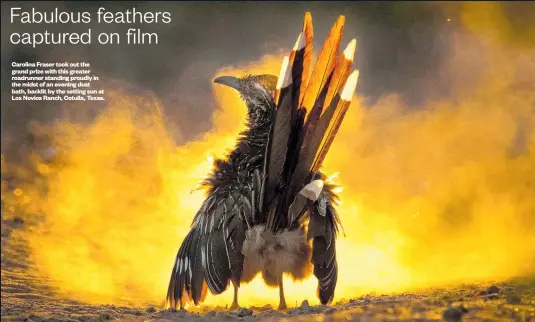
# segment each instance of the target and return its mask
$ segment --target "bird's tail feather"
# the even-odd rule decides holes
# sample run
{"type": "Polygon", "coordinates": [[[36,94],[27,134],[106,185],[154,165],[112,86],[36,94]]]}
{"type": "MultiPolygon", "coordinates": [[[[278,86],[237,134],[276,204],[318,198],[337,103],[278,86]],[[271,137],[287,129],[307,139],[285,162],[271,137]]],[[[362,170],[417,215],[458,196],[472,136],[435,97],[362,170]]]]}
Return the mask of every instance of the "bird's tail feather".
{"type": "Polygon", "coordinates": [[[289,57],[284,60],[279,78],[275,100],[274,120],[265,156],[264,174],[265,178],[263,185],[265,193],[263,203],[264,210],[268,215],[267,225],[273,232],[292,225],[289,216],[293,221],[300,218],[288,214],[287,210],[294,201],[303,187],[309,183],[320,168],[349,106],[356,86],[359,71],[350,72],[357,41],[352,40],[342,54],[338,55],[345,19],[342,15],[338,18],[324,44],[310,75],[313,34],[312,18],[307,12],[302,30],[289,57]],[[290,67],[291,75],[287,74],[290,67]]]}

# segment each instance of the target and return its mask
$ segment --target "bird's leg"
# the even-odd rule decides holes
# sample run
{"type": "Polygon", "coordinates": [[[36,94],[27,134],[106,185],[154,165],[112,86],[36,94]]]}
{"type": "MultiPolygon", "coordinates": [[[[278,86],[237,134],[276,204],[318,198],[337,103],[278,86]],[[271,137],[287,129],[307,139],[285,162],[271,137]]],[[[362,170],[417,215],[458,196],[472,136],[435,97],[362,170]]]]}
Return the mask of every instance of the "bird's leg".
{"type": "Polygon", "coordinates": [[[233,286],[234,294],[233,301],[230,307],[230,311],[233,311],[239,308],[238,299],[238,291],[239,287],[237,287],[233,282],[233,286]]]}
{"type": "Polygon", "coordinates": [[[285,310],[287,309],[287,305],[285,300],[284,293],[283,282],[283,278],[282,273],[279,278],[279,292],[280,300],[278,308],[278,310],[285,310]]]}

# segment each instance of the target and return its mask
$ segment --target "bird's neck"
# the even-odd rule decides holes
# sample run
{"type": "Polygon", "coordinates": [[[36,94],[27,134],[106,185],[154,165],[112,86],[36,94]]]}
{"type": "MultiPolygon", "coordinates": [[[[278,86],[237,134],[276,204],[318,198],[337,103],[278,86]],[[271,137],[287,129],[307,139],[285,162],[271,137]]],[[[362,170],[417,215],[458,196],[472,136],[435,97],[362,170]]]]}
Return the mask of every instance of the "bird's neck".
{"type": "Polygon", "coordinates": [[[236,155],[241,157],[248,158],[254,158],[257,156],[261,155],[263,159],[267,144],[270,128],[271,122],[258,122],[253,124],[249,124],[247,129],[240,134],[238,139],[238,143],[235,151],[238,152],[236,155]]]}
{"type": "Polygon", "coordinates": [[[217,190],[221,187],[228,187],[230,183],[236,183],[242,175],[248,176],[254,169],[261,169],[263,165],[267,143],[271,125],[271,123],[268,119],[266,122],[248,122],[246,130],[242,131],[238,136],[237,143],[235,147],[226,158],[216,160],[214,164],[214,172],[204,180],[203,185],[208,188],[208,192],[211,193],[217,190]]]}

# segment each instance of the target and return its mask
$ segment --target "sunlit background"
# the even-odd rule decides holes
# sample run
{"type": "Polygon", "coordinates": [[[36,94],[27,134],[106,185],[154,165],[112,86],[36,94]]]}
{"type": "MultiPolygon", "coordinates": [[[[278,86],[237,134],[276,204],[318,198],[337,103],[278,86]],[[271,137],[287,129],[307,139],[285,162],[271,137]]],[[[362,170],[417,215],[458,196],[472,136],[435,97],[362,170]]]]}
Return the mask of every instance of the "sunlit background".
{"type": "MultiPolygon", "coordinates": [[[[419,104],[395,93],[383,93],[372,102],[360,95],[366,76],[360,78],[356,96],[327,158],[324,171],[343,187],[339,209],[345,233],[338,239],[339,280],[334,301],[374,292],[381,294],[488,281],[533,274],[535,259],[535,70],[534,23],[518,34],[498,3],[471,4],[453,7],[441,6],[445,24],[456,24],[444,37],[448,39],[448,55],[441,59],[435,78],[427,78],[414,88],[431,94],[419,104]],[[431,95],[438,84],[448,83],[449,94],[438,99],[431,95]]],[[[106,107],[88,113],[86,107],[69,103],[58,108],[64,111],[94,114],[90,122],[75,121],[78,116],[60,118],[48,123],[34,121],[27,127],[38,138],[22,160],[10,159],[2,151],[2,220],[18,216],[35,224],[12,232],[3,248],[26,241],[33,276],[54,290],[55,296],[93,303],[163,304],[175,255],[204,197],[204,191],[196,191],[197,183],[210,171],[213,159],[224,155],[234,144],[236,135],[243,127],[245,108],[233,90],[214,86],[211,94],[215,104],[207,130],[194,135],[176,125],[193,128],[189,112],[199,108],[194,97],[183,98],[178,122],[171,126],[158,93],[130,89],[133,85],[108,78],[103,83],[107,93],[106,107]],[[46,162],[42,159],[50,146],[56,147],[54,159],[46,162]]],[[[282,58],[294,43],[288,42],[280,51],[268,52],[262,57],[224,67],[201,81],[208,83],[219,75],[244,75],[250,73],[277,73],[282,58]]],[[[241,306],[278,304],[278,289],[268,289],[259,278],[239,289],[241,306]]],[[[317,281],[313,277],[303,282],[285,282],[286,299],[291,306],[305,299],[318,305],[315,295],[317,281]]],[[[218,297],[208,296],[206,303],[212,305],[230,305],[232,293],[226,292],[218,297]]],[[[301,22],[299,17],[289,36],[297,36],[301,22]]],[[[316,26],[317,38],[328,33],[316,26]]],[[[342,47],[352,38],[344,37],[342,47]]],[[[314,19],[322,13],[312,11],[314,19]]],[[[357,51],[364,50],[359,41],[357,51]]]]}

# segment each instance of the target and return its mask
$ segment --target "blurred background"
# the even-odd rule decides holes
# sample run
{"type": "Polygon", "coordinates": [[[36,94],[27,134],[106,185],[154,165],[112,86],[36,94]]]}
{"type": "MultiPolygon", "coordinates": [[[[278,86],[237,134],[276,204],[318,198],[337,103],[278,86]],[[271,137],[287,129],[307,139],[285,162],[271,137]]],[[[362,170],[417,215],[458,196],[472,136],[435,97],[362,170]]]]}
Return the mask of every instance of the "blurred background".
{"type": "MultiPolygon", "coordinates": [[[[411,106],[420,104],[431,96],[442,97],[450,94],[452,84],[442,75],[444,58],[452,55],[449,34],[462,23],[456,15],[463,4],[448,3],[372,2],[349,3],[345,2],[272,2],[268,3],[236,2],[133,3],[91,2],[43,2],[5,3],[2,8],[2,91],[10,91],[10,61],[90,61],[95,74],[129,82],[130,85],[154,92],[164,104],[165,112],[183,131],[185,141],[211,128],[212,86],[210,79],[219,68],[256,60],[268,53],[277,53],[292,46],[301,25],[304,12],[312,11],[317,38],[314,46],[319,49],[337,15],[346,15],[345,40],[357,38],[359,45],[355,64],[360,70],[359,95],[367,98],[371,104],[385,93],[395,92],[401,94],[411,106]],[[119,32],[123,41],[120,45],[99,45],[94,38],[91,45],[39,45],[36,49],[22,45],[12,45],[8,40],[11,32],[84,32],[91,28],[94,36],[101,32],[119,32]],[[61,11],[86,11],[92,13],[92,22],[88,24],[34,24],[10,23],[9,8],[17,6],[26,11],[52,12],[56,7],[61,11]],[[112,12],[135,8],[140,11],[166,11],[171,13],[172,21],[168,24],[97,24],[96,10],[101,6],[112,12]],[[145,32],[159,33],[159,45],[127,45],[124,36],[128,28],[138,28],[145,32]]],[[[2,95],[2,129],[8,131],[23,128],[30,119],[49,121],[58,117],[60,112],[56,104],[39,104],[39,108],[33,108],[28,102],[17,104],[10,102],[10,95],[2,95]]],[[[529,23],[530,4],[508,2],[499,5],[514,30],[504,30],[504,39],[514,42],[516,38],[529,39],[530,31],[526,27],[529,23]]],[[[476,11],[486,11],[482,4],[476,11]]]]}

